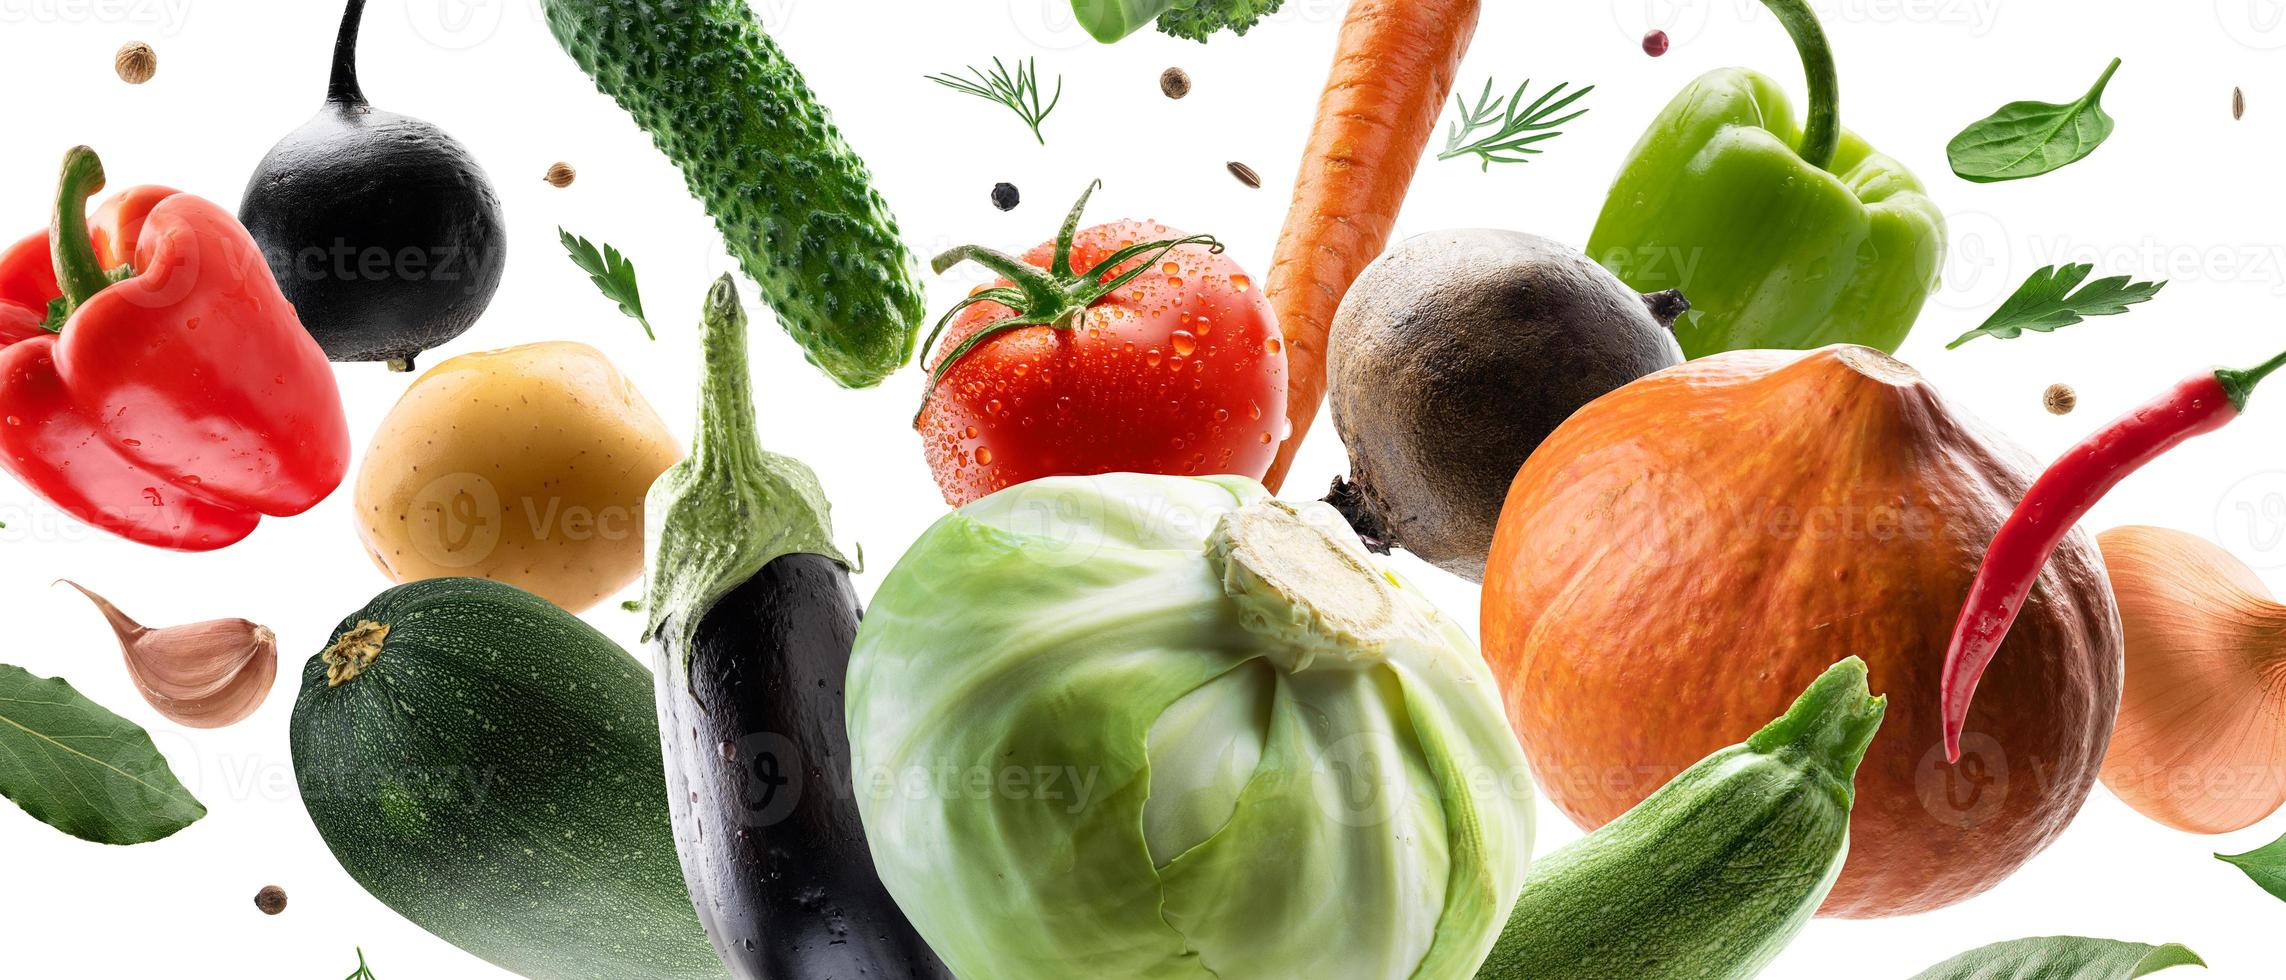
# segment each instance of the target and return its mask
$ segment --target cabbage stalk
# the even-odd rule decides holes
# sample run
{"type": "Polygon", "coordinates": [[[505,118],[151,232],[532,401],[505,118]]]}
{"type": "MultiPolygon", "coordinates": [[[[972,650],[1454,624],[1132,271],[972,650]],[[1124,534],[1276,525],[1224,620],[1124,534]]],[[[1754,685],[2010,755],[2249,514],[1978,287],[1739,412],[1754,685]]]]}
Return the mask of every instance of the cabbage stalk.
{"type": "Polygon", "coordinates": [[[858,635],[846,696],[860,807],[880,876],[925,938],[961,977],[982,980],[1071,980],[1075,977],[1465,979],[1475,974],[1522,886],[1532,842],[1532,792],[1526,762],[1505,719],[1496,684],[1469,637],[1399,578],[1379,568],[1330,506],[1278,502],[1253,480],[1120,474],[1043,480],[1008,489],[945,517],[924,534],[881,585],[858,635]]]}

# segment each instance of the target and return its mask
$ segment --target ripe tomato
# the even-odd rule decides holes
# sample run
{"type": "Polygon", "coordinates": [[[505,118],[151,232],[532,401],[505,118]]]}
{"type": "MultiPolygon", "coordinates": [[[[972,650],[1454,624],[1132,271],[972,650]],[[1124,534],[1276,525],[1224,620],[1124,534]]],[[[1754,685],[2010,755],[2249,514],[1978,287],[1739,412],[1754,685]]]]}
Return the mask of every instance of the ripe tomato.
{"type": "MultiPolygon", "coordinates": [[[[1188,237],[1161,224],[1124,221],[1085,229],[1074,238],[1066,275],[1058,275],[1054,242],[1044,244],[1022,257],[1029,269],[1005,269],[1005,256],[969,256],[1037,286],[1047,283],[1063,290],[1066,317],[1058,323],[1016,327],[988,337],[942,370],[918,422],[929,462],[947,502],[957,507],[1009,486],[1049,476],[1128,472],[1192,475],[1235,474],[1261,479],[1283,436],[1288,363],[1273,312],[1255,281],[1230,259],[1200,243],[1147,252],[1091,280],[1084,273],[1129,246],[1188,237]],[[1073,302],[1146,261],[1138,277],[1083,306],[1073,302]]],[[[929,365],[934,371],[970,337],[1000,321],[1022,315],[1054,320],[1059,310],[1042,306],[1038,292],[968,305],[950,324],[929,365]]],[[[979,292],[1018,285],[1006,277],[979,292]]]]}

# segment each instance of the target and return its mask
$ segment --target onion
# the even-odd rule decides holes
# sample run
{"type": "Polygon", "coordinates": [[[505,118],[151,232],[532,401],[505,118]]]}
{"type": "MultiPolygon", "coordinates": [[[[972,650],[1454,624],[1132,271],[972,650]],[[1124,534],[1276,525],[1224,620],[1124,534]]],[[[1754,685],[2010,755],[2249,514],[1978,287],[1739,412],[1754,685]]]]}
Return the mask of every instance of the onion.
{"type": "Polygon", "coordinates": [[[2126,683],[2121,712],[2101,774],[2102,782],[2138,812],[2170,827],[2193,833],[2218,834],[2246,828],[2275,813],[2286,800],[2286,606],[2276,602],[2253,571],[2219,547],[2188,533],[2133,525],[2105,532],[2099,538],[2125,631],[2126,683]]]}

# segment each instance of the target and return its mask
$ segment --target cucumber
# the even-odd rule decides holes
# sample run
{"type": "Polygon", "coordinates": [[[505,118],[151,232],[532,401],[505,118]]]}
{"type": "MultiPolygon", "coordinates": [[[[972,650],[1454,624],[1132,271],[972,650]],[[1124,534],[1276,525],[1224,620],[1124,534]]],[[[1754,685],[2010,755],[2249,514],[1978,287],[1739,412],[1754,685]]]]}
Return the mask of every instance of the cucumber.
{"type": "Polygon", "coordinates": [[[809,360],[845,387],[872,387],[910,360],[926,305],[917,266],[868,170],[744,0],[544,0],[545,16],[556,39],[605,94],[615,99],[682,170],[691,193],[704,203],[745,272],[759,284],[782,325],[803,347],[809,360]]]}
{"type": "Polygon", "coordinates": [[[684,887],[673,840],[648,672],[625,651],[569,613],[515,587],[478,579],[438,579],[394,587],[342,622],[326,649],[306,664],[290,730],[296,778],[306,810],[338,861],[375,898],[431,933],[491,963],[534,980],[719,980],[725,976],[684,887]]]}
{"type": "Polygon", "coordinates": [[[1883,718],[1887,699],[1869,696],[1866,664],[1854,656],[1827,670],[1786,713],[1742,744],[1721,750],[1691,767],[1614,822],[1533,865],[1509,922],[1477,976],[1481,980],[1726,980],[1753,977],[1800,932],[1830,891],[1846,859],[1855,773],[1883,718]]]}

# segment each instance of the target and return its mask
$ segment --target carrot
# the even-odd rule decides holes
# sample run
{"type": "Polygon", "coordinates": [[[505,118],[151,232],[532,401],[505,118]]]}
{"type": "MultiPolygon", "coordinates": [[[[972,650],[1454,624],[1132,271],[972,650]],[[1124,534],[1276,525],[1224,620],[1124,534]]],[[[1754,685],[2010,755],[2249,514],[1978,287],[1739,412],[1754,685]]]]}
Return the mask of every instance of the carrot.
{"type": "Polygon", "coordinates": [[[1280,487],[1298,449],[1319,413],[1324,395],[1326,340],[1341,301],[1364,268],[1382,253],[1425,148],[1453,88],[1457,70],[1480,21],[1481,0],[1356,0],[1349,9],[1266,288],[1282,329],[1289,360],[1288,434],[1264,483],[1275,492],[1280,487]]]}

